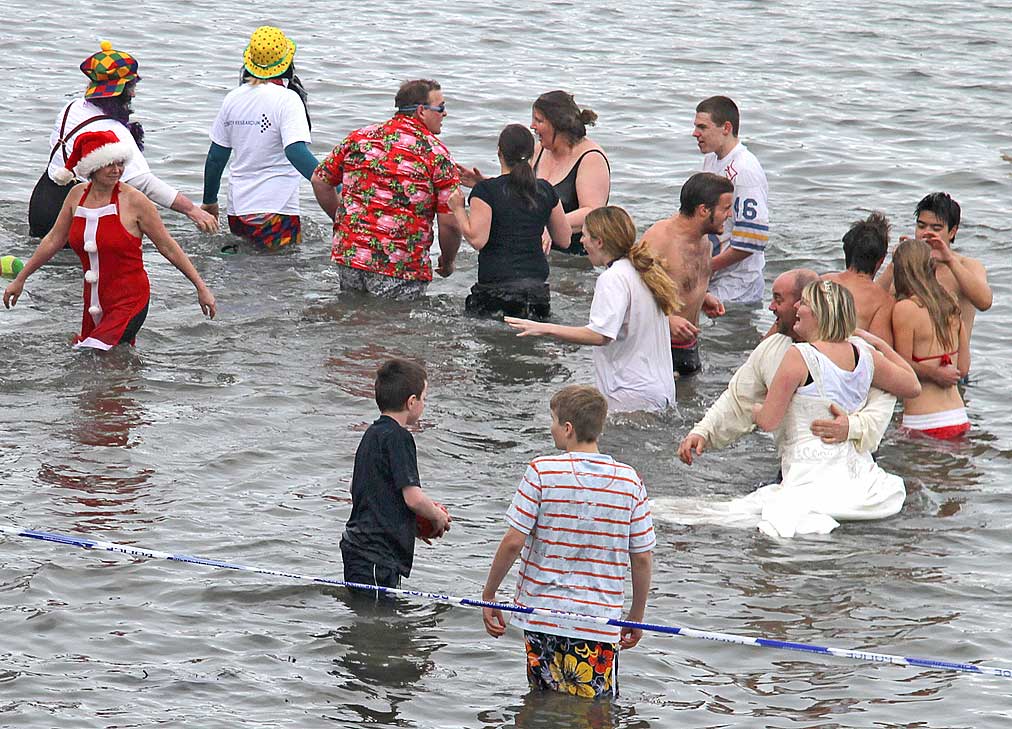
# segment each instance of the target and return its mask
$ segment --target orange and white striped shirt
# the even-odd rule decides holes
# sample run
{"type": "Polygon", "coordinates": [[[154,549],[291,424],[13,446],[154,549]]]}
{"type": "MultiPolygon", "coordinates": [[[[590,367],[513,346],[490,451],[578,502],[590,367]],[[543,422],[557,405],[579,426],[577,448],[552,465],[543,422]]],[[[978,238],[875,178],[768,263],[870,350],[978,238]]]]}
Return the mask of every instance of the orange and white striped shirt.
{"type": "MultiPolygon", "coordinates": [[[[571,452],[538,458],[530,463],[505,517],[509,525],[528,536],[521,554],[515,603],[522,606],[552,609],[610,618],[621,618],[624,596],[624,585],[630,554],[653,550],[655,539],[647,492],[635,470],[605,454],[571,452]]],[[[536,615],[513,614],[513,623],[524,630],[612,643],[619,642],[620,628],[536,615]]]]}

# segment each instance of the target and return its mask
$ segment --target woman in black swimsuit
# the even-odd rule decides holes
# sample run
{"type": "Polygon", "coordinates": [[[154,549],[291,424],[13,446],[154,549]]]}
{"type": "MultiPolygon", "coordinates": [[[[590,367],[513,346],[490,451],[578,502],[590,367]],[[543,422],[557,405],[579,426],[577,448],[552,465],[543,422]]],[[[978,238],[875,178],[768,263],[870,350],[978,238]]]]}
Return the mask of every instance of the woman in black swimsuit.
{"type": "Polygon", "coordinates": [[[557,89],[541,95],[533,104],[531,127],[540,142],[536,150],[533,166],[536,176],[552,184],[560,199],[572,232],[572,241],[569,249],[558,249],[572,254],[587,255],[579,240],[584,220],[589,211],[608,204],[610,190],[610,164],[602,148],[586,136],[586,126],[595,124],[598,115],[591,109],[579,109],[572,95],[557,89]]]}

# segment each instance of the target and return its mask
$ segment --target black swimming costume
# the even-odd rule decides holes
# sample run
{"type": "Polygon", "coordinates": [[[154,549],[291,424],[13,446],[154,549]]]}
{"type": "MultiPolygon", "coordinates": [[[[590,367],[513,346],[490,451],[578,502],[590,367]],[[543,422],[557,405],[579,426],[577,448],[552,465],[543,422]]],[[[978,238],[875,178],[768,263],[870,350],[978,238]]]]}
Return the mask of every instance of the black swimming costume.
{"type": "MultiPolygon", "coordinates": [[[[585,152],[579,157],[565,178],[553,186],[556,191],[566,213],[571,212],[580,208],[576,186],[578,170],[582,161],[588,154],[597,153],[603,157],[610,172],[610,163],[601,149],[593,149],[585,152]]],[[[553,244],[552,248],[561,252],[576,255],[587,255],[581,241],[581,233],[572,233],[570,248],[566,249],[560,249],[553,244]]],[[[534,164],[534,170],[536,174],[544,148],[542,148],[534,164]]]]}

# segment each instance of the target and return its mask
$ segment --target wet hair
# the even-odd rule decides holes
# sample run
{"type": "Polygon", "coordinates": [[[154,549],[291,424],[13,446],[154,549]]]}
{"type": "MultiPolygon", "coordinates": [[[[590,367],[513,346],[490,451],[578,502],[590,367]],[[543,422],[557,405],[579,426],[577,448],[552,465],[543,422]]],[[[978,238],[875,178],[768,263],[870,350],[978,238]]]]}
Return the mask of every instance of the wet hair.
{"type": "Polygon", "coordinates": [[[844,250],[846,268],[873,276],[878,266],[887,254],[890,229],[889,221],[882,212],[877,211],[870,214],[867,219],[854,222],[842,239],[844,250]]]}
{"type": "Polygon", "coordinates": [[[615,206],[606,206],[592,210],[585,218],[584,227],[588,236],[601,241],[604,253],[614,259],[626,257],[637,271],[658,305],[665,315],[674,314],[681,306],[675,285],[663,267],[660,260],[655,257],[645,241],[636,242],[636,228],[631,218],[623,208],[615,206]]]}
{"type": "Polygon", "coordinates": [[[306,116],[308,127],[312,129],[310,114],[308,108],[308,94],[301,81],[295,73],[295,65],[293,61],[284,72],[268,79],[260,78],[255,76],[243,65],[240,74],[240,86],[246,83],[253,85],[258,85],[268,83],[275,78],[280,78],[288,81],[288,89],[296,93],[302,101],[306,116]]]}
{"type": "Polygon", "coordinates": [[[608,409],[607,399],[594,387],[587,385],[570,385],[561,389],[551,398],[550,409],[560,424],[572,423],[577,441],[583,443],[596,442],[603,431],[608,409]]]}
{"type": "Polygon", "coordinates": [[[375,400],[380,412],[397,412],[402,411],[407,407],[407,402],[411,396],[421,397],[427,381],[427,373],[423,366],[412,361],[401,359],[391,359],[382,364],[377,370],[375,382],[375,400]]]}
{"type": "Polygon", "coordinates": [[[824,280],[809,282],[802,291],[801,300],[811,308],[817,322],[816,339],[829,342],[843,342],[854,333],[857,324],[856,309],[852,295],[849,290],[834,281],[824,280]]]}
{"type": "Polygon", "coordinates": [[[680,205],[679,212],[686,216],[693,216],[698,206],[703,205],[710,210],[714,210],[722,194],[734,193],[734,184],[727,178],[713,173],[705,172],[699,172],[692,175],[683,185],[680,192],[680,205]]]}
{"type": "Polygon", "coordinates": [[[431,92],[442,88],[437,81],[429,79],[418,79],[404,82],[399,88],[395,97],[394,105],[398,109],[398,113],[405,113],[409,115],[414,113],[414,107],[427,104],[431,92]],[[411,112],[401,112],[399,109],[412,107],[411,112]]]}
{"type": "Polygon", "coordinates": [[[737,106],[733,100],[725,96],[714,96],[701,101],[696,108],[696,112],[709,114],[714,123],[718,126],[723,126],[727,121],[731,123],[733,136],[738,138],[739,132],[740,114],[737,106]]]}
{"type": "Polygon", "coordinates": [[[935,192],[924,197],[917,205],[915,211],[915,218],[919,217],[920,213],[926,211],[933,213],[949,228],[950,232],[959,226],[961,218],[961,207],[949,194],[942,192],[935,192]]]}
{"type": "Polygon", "coordinates": [[[537,179],[529,161],[534,151],[534,136],[528,128],[519,124],[509,124],[502,131],[498,140],[498,150],[504,162],[510,169],[508,180],[508,188],[516,194],[527,207],[534,207],[537,199],[537,179]]]}
{"type": "Polygon", "coordinates": [[[572,145],[586,137],[586,125],[595,125],[598,115],[590,109],[580,109],[576,103],[573,95],[561,90],[555,90],[543,94],[534,101],[533,108],[539,111],[551,125],[556,133],[562,133],[572,145]]]}
{"type": "Polygon", "coordinates": [[[935,261],[931,257],[931,246],[923,240],[909,239],[902,242],[893,254],[894,286],[898,300],[908,299],[916,296],[929,314],[937,340],[946,349],[952,349],[957,343],[953,331],[953,319],[959,320],[960,308],[955,297],[938,282],[935,275],[935,261]]]}
{"type": "Polygon", "coordinates": [[[99,108],[103,114],[123,124],[130,132],[140,151],[144,151],[144,131],[140,122],[133,122],[129,121],[132,111],[132,97],[128,92],[136,86],[137,78],[127,83],[119,94],[115,96],[89,99],[89,102],[99,108]]]}

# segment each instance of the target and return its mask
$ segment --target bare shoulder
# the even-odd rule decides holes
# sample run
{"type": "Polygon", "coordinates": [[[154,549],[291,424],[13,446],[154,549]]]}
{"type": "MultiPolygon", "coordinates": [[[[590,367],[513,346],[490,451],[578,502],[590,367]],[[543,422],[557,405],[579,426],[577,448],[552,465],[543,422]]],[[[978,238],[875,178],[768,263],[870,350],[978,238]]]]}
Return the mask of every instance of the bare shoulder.
{"type": "Polygon", "coordinates": [[[67,201],[72,205],[76,205],[79,204],[85,192],[89,185],[87,182],[81,182],[73,187],[67,197],[67,201]]]}
{"type": "Polygon", "coordinates": [[[120,182],[120,200],[140,211],[156,210],[155,205],[149,198],[136,188],[126,183],[120,182]]]}
{"type": "Polygon", "coordinates": [[[896,301],[893,307],[893,313],[894,321],[901,322],[906,318],[920,317],[924,310],[920,304],[915,299],[909,298],[896,301]]]}
{"type": "Polygon", "coordinates": [[[654,223],[649,227],[642,237],[642,238],[654,252],[665,252],[673,241],[674,235],[672,228],[672,223],[670,219],[665,219],[654,223]]]}
{"type": "Polygon", "coordinates": [[[978,273],[986,273],[986,270],[983,264],[978,260],[968,256],[960,254],[956,254],[961,260],[964,266],[978,273]]]}

